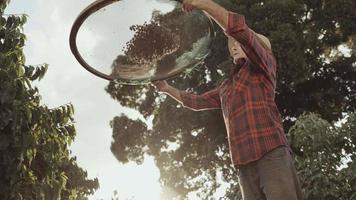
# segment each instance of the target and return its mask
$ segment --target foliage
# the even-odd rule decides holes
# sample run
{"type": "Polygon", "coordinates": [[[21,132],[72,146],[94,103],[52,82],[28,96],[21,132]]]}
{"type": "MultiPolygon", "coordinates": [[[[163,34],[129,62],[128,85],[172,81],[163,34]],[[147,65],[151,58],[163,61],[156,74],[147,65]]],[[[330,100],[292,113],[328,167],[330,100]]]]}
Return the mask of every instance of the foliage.
{"type": "MultiPolygon", "coordinates": [[[[237,1],[221,0],[217,2],[232,10],[245,15],[248,24],[252,29],[269,37],[272,43],[272,48],[278,61],[278,77],[276,101],[283,117],[286,133],[291,139],[291,145],[297,156],[297,165],[302,177],[303,186],[307,199],[323,198],[328,199],[351,199],[355,195],[353,178],[345,179],[346,175],[355,174],[354,159],[352,155],[346,168],[339,169],[347,154],[351,154],[355,144],[355,137],[351,134],[356,132],[354,117],[350,114],[349,120],[340,128],[333,126],[334,122],[342,118],[344,113],[353,113],[356,107],[356,28],[356,3],[352,0],[327,1],[323,0],[312,1],[300,0],[245,0],[237,1]],[[305,112],[313,112],[319,115],[301,115],[305,112]],[[307,119],[314,120],[311,124],[307,119]],[[343,183],[343,178],[348,182],[343,183]]],[[[109,94],[123,105],[137,110],[148,119],[153,115],[153,127],[148,129],[142,121],[134,121],[124,116],[114,118],[111,124],[114,124],[112,150],[120,162],[135,161],[142,162],[142,155],[146,153],[154,156],[161,175],[161,183],[164,188],[167,199],[173,198],[186,199],[188,195],[195,193],[202,199],[210,199],[221,183],[215,178],[221,173],[224,179],[229,185],[223,199],[235,199],[238,188],[237,176],[230,163],[225,127],[220,111],[194,112],[183,108],[170,98],[158,95],[151,86],[127,86],[110,83],[106,89],[109,94]]],[[[201,93],[218,85],[228,71],[232,63],[228,58],[225,35],[217,28],[217,35],[211,47],[211,54],[200,67],[169,81],[172,85],[184,90],[201,93]]]]}
{"type": "Polygon", "coordinates": [[[347,120],[340,127],[330,123],[319,116],[315,114],[305,114],[301,115],[289,132],[290,139],[291,143],[297,147],[303,154],[296,157],[297,168],[300,174],[300,178],[306,199],[323,199],[328,200],[339,199],[346,200],[356,198],[356,180],[353,175],[356,171],[355,165],[356,147],[356,131],[356,113],[348,115],[347,120]]]}
{"type": "Polygon", "coordinates": [[[32,81],[43,79],[47,69],[47,64],[36,66],[26,65],[23,50],[26,38],[22,28],[26,22],[27,16],[23,15],[4,15],[4,10],[8,2],[3,0],[0,9],[1,14],[0,21],[0,131],[0,199],[85,199],[98,188],[98,179],[87,179],[87,173],[77,165],[75,157],[71,157],[68,147],[74,139],[76,133],[73,116],[74,108],[70,103],[56,108],[49,108],[41,103],[41,97],[37,88],[32,86],[32,81]]]}

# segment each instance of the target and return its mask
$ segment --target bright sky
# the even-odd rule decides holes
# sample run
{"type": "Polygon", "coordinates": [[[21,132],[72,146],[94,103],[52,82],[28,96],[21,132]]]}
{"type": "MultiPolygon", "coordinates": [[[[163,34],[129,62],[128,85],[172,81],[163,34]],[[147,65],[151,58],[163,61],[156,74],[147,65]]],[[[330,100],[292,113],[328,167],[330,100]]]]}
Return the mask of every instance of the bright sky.
{"type": "MultiPolygon", "coordinates": [[[[5,13],[15,14],[26,13],[29,18],[24,30],[27,36],[25,51],[27,63],[33,65],[45,63],[49,63],[49,68],[45,78],[36,84],[42,96],[42,102],[50,107],[56,107],[70,102],[74,104],[77,136],[71,148],[78,161],[79,166],[88,171],[89,177],[99,177],[100,189],[89,199],[94,200],[100,199],[109,200],[116,189],[121,199],[133,197],[138,200],[152,200],[159,199],[161,189],[158,182],[159,172],[152,159],[147,157],[143,165],[138,166],[133,163],[125,165],[120,164],[111,153],[110,146],[112,139],[112,130],[109,125],[110,120],[124,112],[133,118],[138,118],[138,113],[133,110],[121,107],[118,102],[111,99],[104,89],[108,82],[92,75],[83,69],[76,61],[70,51],[68,41],[69,33],[72,23],[82,9],[88,5],[94,0],[82,0],[78,1],[68,0],[12,0],[5,13]]],[[[173,5],[154,0],[128,0],[120,2],[116,23],[126,27],[130,24],[137,23],[142,23],[146,20],[150,19],[150,15],[153,9],[169,11],[173,5]]],[[[97,34],[105,29],[106,25],[102,23],[93,25],[98,29],[84,30],[80,40],[87,41],[79,46],[92,51],[96,56],[92,56],[90,61],[94,63],[102,63],[104,56],[113,54],[111,50],[103,52],[101,45],[107,45],[109,40],[95,38],[97,34]]],[[[122,34],[122,38],[126,39],[130,37],[128,30],[123,28],[118,34],[122,34]]],[[[113,20],[109,23],[115,24],[113,20]]]]}

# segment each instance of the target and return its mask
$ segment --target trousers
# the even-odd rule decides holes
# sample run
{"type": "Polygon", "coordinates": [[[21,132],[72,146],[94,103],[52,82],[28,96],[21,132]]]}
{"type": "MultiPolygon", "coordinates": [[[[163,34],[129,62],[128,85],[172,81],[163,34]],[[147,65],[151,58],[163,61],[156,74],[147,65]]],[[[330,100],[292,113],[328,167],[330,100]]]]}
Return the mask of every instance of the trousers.
{"type": "Polygon", "coordinates": [[[266,154],[261,159],[245,165],[239,166],[238,170],[239,182],[243,200],[302,200],[302,194],[300,185],[294,164],[294,161],[288,148],[284,146],[280,146],[266,154]]]}

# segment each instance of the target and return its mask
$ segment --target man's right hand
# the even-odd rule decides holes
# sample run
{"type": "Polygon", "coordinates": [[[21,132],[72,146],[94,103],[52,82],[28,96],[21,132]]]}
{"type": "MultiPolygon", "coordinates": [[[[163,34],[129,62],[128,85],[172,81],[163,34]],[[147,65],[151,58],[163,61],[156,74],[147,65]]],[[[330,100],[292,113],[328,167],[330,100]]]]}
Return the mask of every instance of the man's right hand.
{"type": "Polygon", "coordinates": [[[152,83],[158,91],[165,92],[167,92],[169,85],[165,80],[161,80],[163,81],[158,81],[152,82],[152,83]]]}
{"type": "Polygon", "coordinates": [[[173,98],[177,101],[181,103],[182,103],[182,99],[180,93],[182,92],[176,88],[171,86],[164,80],[161,81],[155,81],[151,83],[156,87],[156,89],[159,91],[163,92],[167,94],[173,98]]]}

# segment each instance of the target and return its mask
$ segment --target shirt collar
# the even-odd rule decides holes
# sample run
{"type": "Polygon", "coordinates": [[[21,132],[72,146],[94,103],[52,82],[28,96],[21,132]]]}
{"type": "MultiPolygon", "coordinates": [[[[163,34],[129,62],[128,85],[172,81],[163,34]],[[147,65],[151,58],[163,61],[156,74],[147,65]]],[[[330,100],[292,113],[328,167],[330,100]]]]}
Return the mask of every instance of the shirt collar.
{"type": "Polygon", "coordinates": [[[233,78],[231,76],[232,76],[240,71],[241,68],[246,66],[248,64],[247,59],[248,58],[239,58],[236,64],[234,64],[230,71],[230,76],[229,78],[233,78]]]}

